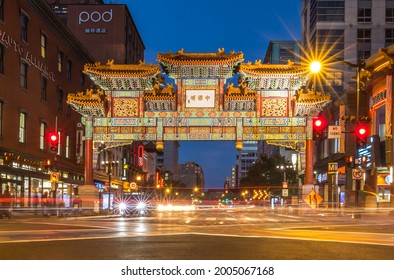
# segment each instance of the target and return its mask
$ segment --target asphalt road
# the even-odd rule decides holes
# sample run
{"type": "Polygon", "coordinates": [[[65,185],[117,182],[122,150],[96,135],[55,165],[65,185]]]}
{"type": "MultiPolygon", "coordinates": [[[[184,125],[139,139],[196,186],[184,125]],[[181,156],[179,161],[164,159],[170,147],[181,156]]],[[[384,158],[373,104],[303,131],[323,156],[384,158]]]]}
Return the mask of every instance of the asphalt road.
{"type": "Polygon", "coordinates": [[[0,259],[7,260],[210,260],[229,260],[394,260],[394,216],[389,215],[389,211],[361,213],[361,219],[355,219],[352,212],[306,211],[300,213],[283,209],[270,210],[270,209],[255,208],[206,209],[189,212],[178,212],[164,213],[149,217],[131,217],[125,218],[114,216],[84,217],[70,217],[66,218],[34,216],[18,216],[10,220],[0,220],[0,259]]]}

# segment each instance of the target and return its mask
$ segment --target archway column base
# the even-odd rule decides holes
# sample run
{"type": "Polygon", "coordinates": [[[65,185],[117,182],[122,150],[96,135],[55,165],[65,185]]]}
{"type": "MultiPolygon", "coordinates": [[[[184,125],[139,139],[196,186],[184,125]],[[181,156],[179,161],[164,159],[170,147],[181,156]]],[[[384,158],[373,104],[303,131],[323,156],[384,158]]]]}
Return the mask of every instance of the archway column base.
{"type": "Polygon", "coordinates": [[[80,185],[78,188],[78,197],[81,201],[81,205],[80,205],[82,213],[93,213],[98,214],[100,209],[99,192],[98,188],[94,185],[80,185]]]}

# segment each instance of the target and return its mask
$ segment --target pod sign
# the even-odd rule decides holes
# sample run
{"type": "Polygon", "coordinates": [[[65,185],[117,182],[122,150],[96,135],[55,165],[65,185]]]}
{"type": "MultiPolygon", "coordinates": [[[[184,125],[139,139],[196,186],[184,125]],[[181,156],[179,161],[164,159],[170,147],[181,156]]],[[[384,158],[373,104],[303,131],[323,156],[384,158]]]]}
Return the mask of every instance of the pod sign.
{"type": "Polygon", "coordinates": [[[90,13],[86,11],[82,11],[79,15],[79,25],[82,23],[90,22],[95,22],[95,23],[103,21],[104,22],[110,22],[112,19],[113,15],[113,11],[111,8],[111,10],[101,13],[97,11],[90,12],[90,13]]]}

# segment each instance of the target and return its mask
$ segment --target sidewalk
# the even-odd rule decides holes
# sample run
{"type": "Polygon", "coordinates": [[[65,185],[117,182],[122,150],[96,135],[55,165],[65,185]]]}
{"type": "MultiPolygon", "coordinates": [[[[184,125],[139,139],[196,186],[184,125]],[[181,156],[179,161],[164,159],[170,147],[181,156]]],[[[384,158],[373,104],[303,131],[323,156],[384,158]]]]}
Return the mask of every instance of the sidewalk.
{"type": "MultiPolygon", "coordinates": [[[[59,209],[55,208],[51,209],[46,209],[47,215],[44,215],[44,208],[13,208],[11,215],[11,219],[37,218],[49,218],[54,217],[58,218],[79,217],[90,217],[95,216],[99,217],[108,216],[108,213],[95,213],[90,209],[82,210],[84,209],[73,209],[75,208],[59,209]]],[[[4,219],[8,219],[7,217],[4,219]]]]}

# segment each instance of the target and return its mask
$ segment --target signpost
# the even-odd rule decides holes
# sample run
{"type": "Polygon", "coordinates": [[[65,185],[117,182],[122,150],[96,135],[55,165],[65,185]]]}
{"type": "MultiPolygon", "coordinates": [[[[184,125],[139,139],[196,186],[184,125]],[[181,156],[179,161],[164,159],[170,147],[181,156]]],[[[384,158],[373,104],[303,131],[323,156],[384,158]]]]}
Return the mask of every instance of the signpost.
{"type": "Polygon", "coordinates": [[[317,208],[317,207],[323,200],[323,198],[314,190],[313,190],[304,198],[304,202],[308,204],[311,208],[317,208]]]}
{"type": "Polygon", "coordinates": [[[331,204],[332,209],[334,207],[334,203],[335,201],[339,207],[339,192],[340,192],[338,188],[338,163],[336,162],[331,162],[329,163],[328,164],[328,181],[330,189],[330,196],[329,200],[331,204]]]}
{"type": "Polygon", "coordinates": [[[336,126],[330,125],[332,126],[328,126],[328,133],[327,138],[330,139],[337,139],[341,138],[341,132],[342,134],[341,126],[336,126]]]}
{"type": "Polygon", "coordinates": [[[50,175],[50,182],[58,182],[59,180],[59,173],[57,172],[51,172],[50,175]]]}

